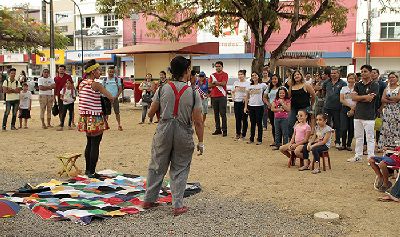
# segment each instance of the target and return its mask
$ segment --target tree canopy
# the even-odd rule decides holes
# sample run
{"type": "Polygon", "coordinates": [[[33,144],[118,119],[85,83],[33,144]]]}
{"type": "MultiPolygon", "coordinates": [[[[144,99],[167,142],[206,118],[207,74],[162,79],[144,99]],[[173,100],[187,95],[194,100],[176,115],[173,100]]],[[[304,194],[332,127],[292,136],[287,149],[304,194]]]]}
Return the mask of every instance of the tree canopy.
{"type": "MultiPolygon", "coordinates": [[[[37,51],[39,47],[50,47],[50,28],[46,25],[44,25],[32,19],[27,19],[24,15],[22,10],[10,10],[6,8],[0,8],[0,46],[5,49],[11,51],[19,50],[24,49],[31,51],[37,51]]],[[[56,48],[63,49],[68,45],[69,39],[56,31],[55,36],[55,44],[56,48]]]]}
{"type": "Polygon", "coordinates": [[[297,39],[307,33],[312,27],[326,23],[330,23],[332,34],[342,33],[346,26],[348,9],[341,4],[341,0],[286,0],[282,1],[276,0],[157,0],[97,0],[99,11],[105,13],[113,12],[120,17],[128,17],[132,12],[143,14],[150,17],[146,27],[162,39],[176,40],[190,33],[197,28],[211,31],[215,36],[219,36],[224,28],[232,28],[242,19],[246,22],[253,35],[255,49],[252,70],[260,72],[264,66],[265,52],[265,46],[270,38],[272,33],[280,30],[280,22],[285,21],[290,21],[290,31],[276,49],[271,52],[271,63],[274,64],[297,39]]]}

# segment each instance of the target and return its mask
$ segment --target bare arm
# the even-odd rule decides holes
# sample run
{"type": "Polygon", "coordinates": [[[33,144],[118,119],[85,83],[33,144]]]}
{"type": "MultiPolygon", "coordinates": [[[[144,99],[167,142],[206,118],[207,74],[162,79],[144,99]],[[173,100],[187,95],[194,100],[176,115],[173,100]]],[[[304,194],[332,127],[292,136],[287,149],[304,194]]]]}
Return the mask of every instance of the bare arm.
{"type": "Polygon", "coordinates": [[[288,103],[284,102],[283,104],[282,102],[282,107],[286,112],[290,112],[291,110],[291,103],[288,103]]]}
{"type": "Polygon", "coordinates": [[[204,129],[203,116],[200,108],[196,108],[193,110],[192,117],[193,121],[195,129],[195,130],[198,140],[199,143],[203,143],[204,129]]]}
{"type": "Polygon", "coordinates": [[[387,89],[384,90],[381,100],[382,104],[383,105],[389,103],[393,103],[387,96],[387,89]]]}
{"type": "Polygon", "coordinates": [[[118,98],[119,96],[122,92],[122,86],[118,86],[118,93],[116,97],[118,98]]]}
{"type": "Polygon", "coordinates": [[[249,91],[246,91],[245,102],[244,106],[244,110],[245,112],[248,111],[248,107],[249,95],[249,91]]]}
{"type": "Polygon", "coordinates": [[[280,112],[280,111],[279,107],[278,109],[275,102],[276,101],[272,102],[271,111],[276,112],[280,112]]]}
{"type": "Polygon", "coordinates": [[[92,85],[92,89],[101,93],[107,97],[111,102],[112,100],[113,102],[114,98],[101,84],[97,82],[93,82],[92,85]]]}
{"type": "Polygon", "coordinates": [[[340,101],[344,106],[351,107],[347,102],[344,97],[346,95],[341,93],[340,96],[340,101]]]}
{"type": "Polygon", "coordinates": [[[331,137],[332,132],[327,132],[324,137],[323,140],[312,145],[313,147],[323,145],[325,145],[331,137]]]}
{"type": "Polygon", "coordinates": [[[314,90],[312,86],[313,85],[307,84],[306,83],[306,88],[308,93],[310,94],[311,98],[311,106],[312,108],[315,102],[316,95],[314,90]]]}
{"type": "Polygon", "coordinates": [[[153,101],[151,104],[148,114],[148,115],[151,120],[159,109],[159,102],[157,101],[153,101]]]}

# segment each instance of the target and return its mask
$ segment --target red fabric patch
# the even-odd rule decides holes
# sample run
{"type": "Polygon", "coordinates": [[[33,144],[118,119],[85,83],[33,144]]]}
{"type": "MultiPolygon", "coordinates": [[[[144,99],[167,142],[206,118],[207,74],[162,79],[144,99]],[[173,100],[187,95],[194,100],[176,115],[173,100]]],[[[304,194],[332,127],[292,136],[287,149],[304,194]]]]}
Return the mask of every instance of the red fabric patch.
{"type": "Polygon", "coordinates": [[[137,198],[134,198],[128,201],[130,202],[134,205],[138,206],[142,205],[143,201],[142,201],[137,198]]]}
{"type": "Polygon", "coordinates": [[[128,207],[120,209],[121,212],[124,212],[130,214],[136,214],[140,212],[138,209],[131,207],[128,207]]]}
{"type": "Polygon", "coordinates": [[[54,214],[54,213],[48,210],[42,206],[37,206],[32,209],[32,210],[35,214],[39,215],[42,219],[47,219],[51,218],[54,214]]]}
{"type": "Polygon", "coordinates": [[[172,196],[171,194],[169,195],[168,196],[159,198],[158,201],[160,203],[171,203],[172,201],[172,196]]]}
{"type": "Polygon", "coordinates": [[[114,198],[106,198],[100,199],[101,201],[114,205],[116,205],[125,201],[121,200],[123,199],[112,197],[114,198]]]}

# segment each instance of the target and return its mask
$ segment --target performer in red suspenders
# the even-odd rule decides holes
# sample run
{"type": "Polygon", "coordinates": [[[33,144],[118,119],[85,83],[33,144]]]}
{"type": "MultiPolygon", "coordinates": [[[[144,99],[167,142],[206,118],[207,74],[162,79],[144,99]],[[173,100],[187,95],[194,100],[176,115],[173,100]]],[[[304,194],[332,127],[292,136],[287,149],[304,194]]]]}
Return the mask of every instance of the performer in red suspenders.
{"type": "Polygon", "coordinates": [[[187,212],[188,208],[183,205],[183,198],[194,150],[193,132],[192,123],[194,123],[196,133],[199,142],[197,146],[198,153],[202,155],[204,151],[203,136],[204,128],[202,119],[200,94],[186,84],[190,76],[190,60],[178,55],[171,61],[170,67],[172,78],[171,82],[159,88],[160,92],[156,92],[148,115],[151,119],[159,109],[160,111],[160,120],[153,138],[151,153],[151,158],[148,170],[147,183],[147,188],[142,208],[146,209],[157,206],[156,202],[162,185],[164,177],[169,167],[170,173],[171,189],[174,207],[173,212],[174,215],[179,215],[187,212]]]}

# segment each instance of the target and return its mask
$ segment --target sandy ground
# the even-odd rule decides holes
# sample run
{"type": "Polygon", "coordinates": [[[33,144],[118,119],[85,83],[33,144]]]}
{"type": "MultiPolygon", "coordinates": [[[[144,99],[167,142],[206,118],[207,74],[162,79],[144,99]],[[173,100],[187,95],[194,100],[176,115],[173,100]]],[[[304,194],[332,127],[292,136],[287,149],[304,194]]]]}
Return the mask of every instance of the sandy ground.
{"type": "MultiPolygon", "coordinates": [[[[234,200],[238,199],[250,205],[261,203],[272,203],[284,211],[309,216],[316,212],[328,210],[340,214],[341,220],[337,224],[350,236],[398,236],[397,224],[400,207],[397,203],[381,203],[376,200],[381,194],[373,189],[374,174],[364,158],[364,163],[350,164],[345,160],[352,156],[352,152],[331,149],[330,154],[333,169],[313,176],[310,172],[300,172],[295,168],[287,169],[287,159],[277,151],[272,151],[269,146],[272,138],[269,130],[264,132],[264,144],[259,146],[233,141],[234,129],[234,115],[229,113],[228,137],[212,136],[214,122],[210,115],[206,121],[205,136],[206,152],[204,156],[194,156],[189,181],[200,181],[205,191],[211,195],[234,200]]],[[[59,132],[54,129],[44,130],[40,128],[39,110],[36,106],[31,113],[33,117],[29,122],[29,129],[0,132],[0,172],[20,176],[29,180],[33,177],[55,177],[59,167],[56,155],[66,152],[83,152],[86,140],[85,135],[72,130],[59,132]]],[[[111,129],[105,133],[101,146],[101,154],[97,169],[111,169],[123,172],[145,175],[150,154],[150,147],[156,124],[139,124],[141,110],[133,108],[132,104],[121,105],[123,131],[118,131],[113,114],[110,120],[111,129]]],[[[84,159],[78,161],[79,167],[84,168],[84,159]]],[[[7,185],[16,188],[21,184],[7,185]]],[[[54,118],[54,125],[59,120],[54,118]]]]}

